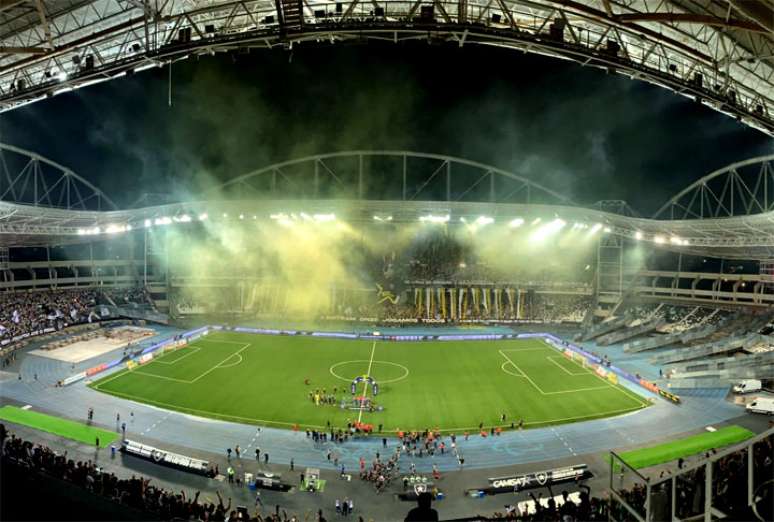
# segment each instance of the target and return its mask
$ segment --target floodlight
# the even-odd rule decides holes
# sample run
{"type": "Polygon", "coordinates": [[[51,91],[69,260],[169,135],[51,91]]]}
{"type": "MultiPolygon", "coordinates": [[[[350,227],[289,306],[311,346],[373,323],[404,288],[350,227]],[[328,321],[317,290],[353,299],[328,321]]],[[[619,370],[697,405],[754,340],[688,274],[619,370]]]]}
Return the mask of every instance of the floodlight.
{"type": "Polygon", "coordinates": [[[147,228],[151,227],[152,223],[150,219],[145,219],[144,222],[144,226],[147,228]]]}
{"type": "Polygon", "coordinates": [[[672,236],[671,238],[670,236],[670,242],[673,244],[677,245],[681,245],[682,243],[682,239],[676,236],[672,236]]]}
{"type": "Polygon", "coordinates": [[[643,233],[640,231],[636,231],[634,236],[636,240],[642,240],[643,238],[643,233]]]}
{"type": "Polygon", "coordinates": [[[480,216],[476,219],[475,223],[479,225],[487,225],[495,222],[494,218],[486,216],[480,216]]]}
{"type": "Polygon", "coordinates": [[[57,79],[61,82],[63,82],[67,80],[68,76],[66,72],[64,71],[59,71],[57,74],[57,79]]]}
{"type": "Polygon", "coordinates": [[[596,224],[591,227],[589,234],[594,234],[597,232],[601,229],[602,229],[603,225],[599,223],[596,224]]]}
{"type": "Polygon", "coordinates": [[[534,226],[541,222],[541,218],[539,217],[537,218],[536,218],[532,221],[531,225],[534,226]]]}
{"type": "Polygon", "coordinates": [[[604,227],[604,231],[605,233],[609,233],[613,230],[609,227],[604,227]]]}
{"type": "Polygon", "coordinates": [[[80,235],[85,235],[86,233],[86,231],[84,229],[80,228],[78,229],[77,230],[77,234],[80,235]]]}
{"type": "Polygon", "coordinates": [[[421,222],[440,223],[445,223],[450,220],[450,216],[448,215],[439,216],[430,214],[430,215],[421,216],[419,219],[421,222]]]}
{"type": "Polygon", "coordinates": [[[239,217],[240,220],[243,220],[244,218],[244,214],[240,214],[239,217]]]}
{"type": "Polygon", "coordinates": [[[331,213],[329,214],[315,214],[313,215],[313,219],[318,222],[325,222],[334,221],[336,218],[335,214],[331,213]]]}
{"type": "Polygon", "coordinates": [[[534,241],[541,241],[551,235],[558,232],[566,225],[565,221],[559,218],[557,218],[552,221],[541,226],[530,236],[530,239],[534,241]]]}
{"type": "Polygon", "coordinates": [[[509,226],[515,228],[522,226],[525,222],[523,218],[516,218],[511,221],[510,220],[509,226]]]}
{"type": "Polygon", "coordinates": [[[208,217],[207,213],[203,213],[198,216],[199,221],[204,221],[208,219],[208,217]]]}
{"type": "Polygon", "coordinates": [[[664,237],[660,235],[655,235],[653,241],[658,244],[662,244],[666,241],[664,237]]]}

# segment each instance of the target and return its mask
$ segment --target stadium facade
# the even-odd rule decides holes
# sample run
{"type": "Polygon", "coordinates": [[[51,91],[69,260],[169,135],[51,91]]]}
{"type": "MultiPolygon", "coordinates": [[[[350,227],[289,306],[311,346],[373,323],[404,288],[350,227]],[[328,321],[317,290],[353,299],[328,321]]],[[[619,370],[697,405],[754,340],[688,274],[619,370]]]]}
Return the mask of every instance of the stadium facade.
{"type": "Polygon", "coordinates": [[[563,318],[580,324],[584,340],[628,341],[626,350],[645,351],[669,344],[704,341],[691,351],[658,355],[675,368],[680,387],[716,384],[740,378],[770,378],[771,352],[741,358],[730,364],[712,358],[765,342],[752,326],[719,343],[715,338],[730,326],[720,319],[741,309],[763,314],[774,302],[774,156],[756,158],[734,164],[704,176],[666,202],[652,219],[641,217],[623,201],[601,201],[585,206],[523,177],[491,166],[449,156],[403,151],[358,151],[331,153],[291,160],[239,176],[192,199],[119,209],[107,195],[69,169],[33,153],[4,144],[0,212],[2,289],[9,290],[142,285],[153,297],[158,319],[203,316],[215,309],[242,317],[271,317],[284,313],[289,294],[300,290],[249,269],[202,273],[176,269],[170,262],[181,250],[168,240],[172,232],[254,227],[258,222],[281,226],[332,221],[346,223],[365,236],[422,225],[440,230],[513,229],[533,230],[527,237],[565,233],[584,248],[579,254],[568,255],[570,243],[556,243],[549,257],[572,257],[572,263],[539,273],[471,274],[469,270],[449,275],[412,273],[386,290],[361,281],[331,283],[323,289],[325,305],[315,311],[316,318],[405,325],[412,322],[515,324],[539,320],[551,310],[567,310],[563,318]],[[680,319],[692,328],[665,331],[656,314],[634,321],[626,309],[649,303],[680,306],[684,311],[680,319]],[[401,299],[407,311],[380,318],[372,303],[401,299]],[[208,295],[209,306],[197,301],[196,288],[217,291],[217,300],[208,295]],[[650,333],[667,331],[668,335],[647,338],[650,333]],[[277,195],[290,193],[295,199],[278,199],[277,195]]]}

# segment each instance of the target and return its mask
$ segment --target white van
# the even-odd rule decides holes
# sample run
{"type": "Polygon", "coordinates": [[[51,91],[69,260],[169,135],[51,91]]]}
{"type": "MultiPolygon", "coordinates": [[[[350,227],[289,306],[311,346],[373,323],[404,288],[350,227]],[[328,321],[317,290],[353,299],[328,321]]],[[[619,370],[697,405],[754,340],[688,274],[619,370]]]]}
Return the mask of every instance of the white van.
{"type": "Polygon", "coordinates": [[[733,391],[740,394],[751,393],[761,391],[762,387],[762,384],[760,380],[752,379],[745,379],[733,386],[733,391]]]}
{"type": "Polygon", "coordinates": [[[751,402],[746,405],[746,410],[751,413],[759,413],[771,415],[774,414],[774,398],[757,397],[751,402]]]}

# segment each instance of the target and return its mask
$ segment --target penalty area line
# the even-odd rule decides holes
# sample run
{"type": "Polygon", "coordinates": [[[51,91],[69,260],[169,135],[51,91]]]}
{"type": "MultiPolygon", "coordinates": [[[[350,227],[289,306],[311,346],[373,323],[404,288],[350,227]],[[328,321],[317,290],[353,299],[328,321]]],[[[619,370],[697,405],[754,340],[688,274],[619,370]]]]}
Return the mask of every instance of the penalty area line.
{"type": "Polygon", "coordinates": [[[202,374],[190,381],[192,383],[196,382],[203,377],[207,375],[216,369],[217,369],[223,364],[231,358],[239,354],[246,349],[252,344],[248,343],[245,343],[242,348],[231,354],[223,360],[202,374]]]}
{"type": "Polygon", "coordinates": [[[581,372],[572,372],[564,367],[554,359],[559,357],[564,358],[563,356],[547,356],[547,359],[568,374],[572,376],[586,375],[592,373],[592,372],[585,368],[581,367],[584,370],[581,372]]]}

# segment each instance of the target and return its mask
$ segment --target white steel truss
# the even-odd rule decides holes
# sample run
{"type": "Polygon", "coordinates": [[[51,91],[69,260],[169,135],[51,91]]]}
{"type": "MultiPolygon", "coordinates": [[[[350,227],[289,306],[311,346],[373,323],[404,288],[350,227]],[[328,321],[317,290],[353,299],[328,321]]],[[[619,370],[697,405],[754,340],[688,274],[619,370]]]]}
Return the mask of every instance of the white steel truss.
{"type": "MultiPolygon", "coordinates": [[[[527,223],[536,218],[562,220],[590,225],[600,233],[662,249],[720,258],[756,260],[774,259],[774,210],[755,213],[749,211],[730,216],[690,216],[684,219],[641,218],[622,201],[604,201],[587,208],[573,203],[570,199],[514,173],[476,162],[448,156],[402,151],[352,151],[318,155],[279,163],[242,175],[204,195],[202,200],[115,210],[108,197],[70,171],[60,175],[85,184],[91,192],[64,208],[56,208],[51,190],[66,186],[65,181],[54,182],[38,193],[37,203],[17,197],[30,191],[4,191],[6,201],[0,201],[0,244],[7,246],[47,245],[90,240],[95,235],[122,233],[150,226],[184,226],[203,217],[212,221],[242,219],[269,219],[272,215],[333,214],[338,218],[356,223],[411,223],[428,216],[441,217],[451,225],[474,221],[483,215],[506,226],[517,218],[527,223]],[[101,210],[86,203],[102,200],[101,210]]],[[[732,170],[739,171],[742,164],[758,165],[761,159],[737,164],[732,170]]]]}
{"type": "Polygon", "coordinates": [[[654,217],[664,219],[692,219],[715,218],[750,215],[774,211],[774,155],[767,155],[732,164],[717,170],[701,178],[674,196],[657,211],[654,217]]]}
{"type": "Polygon", "coordinates": [[[378,0],[366,1],[291,0],[5,0],[0,3],[0,110],[7,110],[83,86],[162,65],[196,54],[230,51],[240,48],[286,48],[344,41],[359,42],[370,39],[395,43],[414,40],[497,46],[571,60],[663,86],[719,110],[769,134],[774,134],[774,12],[770,3],[762,0],[378,0]]]}

